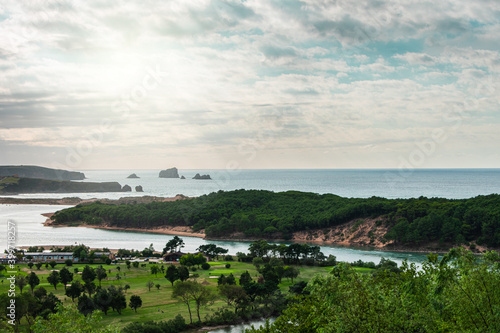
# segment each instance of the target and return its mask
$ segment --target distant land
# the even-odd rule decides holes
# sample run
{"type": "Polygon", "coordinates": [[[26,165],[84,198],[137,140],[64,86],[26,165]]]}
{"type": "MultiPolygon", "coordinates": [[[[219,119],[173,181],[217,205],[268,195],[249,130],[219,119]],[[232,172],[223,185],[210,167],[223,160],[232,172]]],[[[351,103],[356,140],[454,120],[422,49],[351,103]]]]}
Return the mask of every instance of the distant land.
{"type": "Polygon", "coordinates": [[[104,182],[100,183],[92,182],[78,182],[41,179],[34,178],[12,177],[13,176],[0,178],[0,194],[3,195],[27,193],[77,193],[100,192],[123,192],[124,190],[118,182],[104,182]]]}
{"type": "Polygon", "coordinates": [[[198,197],[168,202],[139,203],[116,206],[95,202],[59,211],[52,216],[52,226],[80,225],[89,227],[160,232],[165,228],[184,227],[194,233],[203,233],[207,239],[232,240],[253,240],[257,239],[284,240],[299,242],[313,242],[333,245],[367,247],[391,250],[435,252],[444,251],[459,245],[465,246],[475,251],[500,248],[500,195],[494,194],[467,199],[424,198],[410,199],[387,199],[378,197],[364,198],[345,198],[330,194],[321,194],[291,191],[277,193],[261,190],[237,190],[228,192],[220,191],[198,197]]]}
{"type": "Polygon", "coordinates": [[[28,178],[34,178],[52,180],[81,180],[85,179],[85,174],[80,172],[70,171],[57,169],[53,169],[39,166],[20,165],[18,166],[0,166],[0,176],[14,176],[28,178]]]}

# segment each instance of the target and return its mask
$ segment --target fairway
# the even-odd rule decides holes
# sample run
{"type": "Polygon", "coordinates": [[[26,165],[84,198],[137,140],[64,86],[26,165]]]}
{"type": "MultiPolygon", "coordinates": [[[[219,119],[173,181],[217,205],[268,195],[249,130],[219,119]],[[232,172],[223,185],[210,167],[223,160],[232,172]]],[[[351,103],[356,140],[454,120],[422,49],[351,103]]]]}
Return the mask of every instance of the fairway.
{"type": "MultiPolygon", "coordinates": [[[[123,310],[121,315],[111,309],[103,319],[102,324],[120,328],[132,322],[159,321],[172,319],[180,313],[189,324],[189,313],[186,305],[176,299],[172,298],[172,284],[164,277],[165,273],[152,274],[150,268],[154,265],[163,266],[166,271],[168,264],[164,263],[142,263],[137,269],[131,265],[128,269],[124,262],[102,266],[106,269],[107,277],[101,281],[101,287],[107,287],[112,285],[119,287],[131,286],[123,292],[127,301],[127,308],[123,310]],[[139,295],[142,300],[142,306],[135,311],[128,306],[131,295],[139,295]],[[147,285],[150,280],[154,285],[149,291],[147,285]],[[159,284],[160,288],[155,287],[159,284]]],[[[234,261],[211,261],[209,270],[198,269],[190,270],[190,280],[194,280],[217,291],[217,278],[223,274],[227,276],[232,273],[238,282],[242,273],[248,271],[255,281],[260,275],[253,264],[234,261]],[[230,268],[226,268],[226,264],[230,264],[230,268]]],[[[39,270],[34,267],[30,269],[27,264],[16,265],[19,275],[27,275],[31,272],[35,272],[40,279],[40,283],[35,289],[42,287],[46,289],[48,293],[54,293],[65,305],[70,304],[77,304],[77,298],[73,303],[70,297],[66,297],[64,287],[60,282],[56,289],[46,280],[53,269],[44,265],[39,270]]],[[[294,282],[307,281],[317,274],[328,274],[333,267],[297,266],[301,272],[294,282]]],[[[221,299],[217,299],[207,307],[201,307],[200,314],[202,320],[217,309],[227,305],[221,299]]],[[[74,273],[74,280],[81,280],[81,273],[87,264],[75,264],[68,266],[57,264],[53,270],[59,270],[66,266],[73,274],[77,268],[80,273],[74,273]]],[[[282,292],[286,294],[292,283],[290,279],[283,278],[279,286],[282,292]]],[[[0,294],[8,291],[8,281],[3,277],[3,282],[0,286],[0,294]]],[[[22,291],[31,292],[28,284],[22,291]]],[[[197,320],[192,306],[193,321],[197,320]]],[[[91,264],[94,269],[102,264],[91,264]]],[[[97,278],[94,284],[99,285],[97,278]]],[[[16,287],[16,293],[20,289],[16,287]]],[[[367,269],[356,269],[362,271],[367,269]]]]}

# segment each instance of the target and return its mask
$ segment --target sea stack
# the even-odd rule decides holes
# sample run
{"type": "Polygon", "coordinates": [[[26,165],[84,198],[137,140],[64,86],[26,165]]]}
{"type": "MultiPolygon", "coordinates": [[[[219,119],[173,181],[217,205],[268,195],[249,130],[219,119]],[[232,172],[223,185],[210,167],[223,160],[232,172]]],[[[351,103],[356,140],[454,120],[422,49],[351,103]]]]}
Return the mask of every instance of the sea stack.
{"type": "Polygon", "coordinates": [[[172,168],[160,171],[159,176],[159,178],[179,178],[178,169],[175,167],[172,168]]]}
{"type": "Polygon", "coordinates": [[[132,188],[128,185],[124,185],[121,190],[123,192],[131,192],[132,190],[132,188]]]}
{"type": "Polygon", "coordinates": [[[134,173],[133,173],[126,178],[128,178],[132,179],[133,178],[141,178],[139,177],[134,173]]]}
{"type": "Polygon", "coordinates": [[[207,175],[200,175],[198,172],[193,178],[193,179],[202,180],[209,180],[211,179],[210,175],[206,174],[207,175]]]}
{"type": "Polygon", "coordinates": [[[143,192],[143,189],[141,185],[139,185],[135,187],[135,191],[138,192],[143,192]]]}

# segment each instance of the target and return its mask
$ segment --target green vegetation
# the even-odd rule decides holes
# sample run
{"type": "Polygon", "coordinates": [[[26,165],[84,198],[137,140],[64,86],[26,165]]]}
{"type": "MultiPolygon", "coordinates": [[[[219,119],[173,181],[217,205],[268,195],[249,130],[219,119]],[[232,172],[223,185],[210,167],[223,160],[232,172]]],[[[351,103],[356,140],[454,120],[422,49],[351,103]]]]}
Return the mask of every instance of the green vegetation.
{"type": "MultiPolygon", "coordinates": [[[[27,263],[19,264],[16,281],[22,281],[16,288],[16,299],[18,326],[21,332],[28,332],[28,328],[36,323],[35,332],[61,332],[68,327],[60,323],[67,319],[93,328],[88,330],[80,328],[82,332],[114,332],[118,329],[127,332],[155,331],[152,327],[162,327],[163,332],[175,332],[200,325],[200,320],[205,325],[214,325],[278,314],[284,307],[290,287],[301,280],[304,284],[316,274],[326,275],[332,267],[277,265],[282,269],[293,267],[299,276],[282,274],[281,284],[276,280],[277,276],[269,264],[272,259],[272,245],[260,241],[253,249],[263,255],[263,264],[261,273],[250,263],[237,261],[231,257],[229,261],[213,261],[206,263],[209,269],[190,273],[186,266],[151,262],[147,264],[127,267],[125,261],[107,264],[102,260],[93,264],[74,262],[71,267],[58,263],[55,267],[58,273],[48,265],[41,265],[39,269],[29,267],[27,263]],[[181,297],[186,297],[185,303],[181,297]],[[24,288],[22,293],[19,286],[24,288]]],[[[0,284],[0,304],[3,309],[0,313],[2,320],[6,318],[5,306],[9,301],[7,294],[9,283],[0,284]]],[[[0,325],[0,331],[10,326],[0,325]]],[[[80,245],[78,251],[87,247],[80,245]]]]}
{"type": "Polygon", "coordinates": [[[388,199],[376,197],[366,198],[344,198],[331,194],[323,194],[305,193],[292,191],[279,193],[259,190],[238,190],[227,192],[221,191],[196,198],[171,202],[154,202],[146,204],[126,205],[110,205],[97,202],[60,211],[53,216],[56,224],[84,223],[97,225],[104,223],[111,226],[142,228],[147,229],[162,226],[191,226],[195,231],[203,229],[208,237],[224,237],[236,233],[242,233],[244,237],[275,238],[289,238],[293,232],[333,227],[355,220],[354,231],[360,226],[364,218],[376,218],[387,226],[389,230],[385,236],[385,240],[394,240],[396,244],[412,247],[432,242],[446,243],[450,247],[456,244],[468,244],[472,242],[494,248],[500,246],[500,195],[494,194],[467,199],[456,200],[439,198],[397,199],[388,199]]]}
{"type": "Polygon", "coordinates": [[[93,192],[118,192],[122,191],[121,185],[117,182],[103,182],[99,183],[95,182],[77,182],[66,180],[53,180],[33,178],[7,177],[0,182],[0,193],[5,194],[30,193],[70,193],[93,192]]]}
{"type": "Polygon", "coordinates": [[[275,322],[260,329],[249,329],[246,333],[297,332],[477,332],[500,332],[500,258],[497,252],[488,252],[481,257],[477,257],[461,248],[453,249],[439,261],[437,255],[429,255],[421,270],[417,270],[415,266],[404,264],[400,272],[391,271],[390,269],[380,270],[375,274],[361,275],[345,264],[336,265],[328,276],[315,276],[304,290],[308,293],[298,296],[275,322]]]}
{"type": "MultiPolygon", "coordinates": [[[[33,267],[23,263],[18,266],[15,281],[0,285],[0,330],[11,330],[8,305],[14,297],[16,304],[15,328],[21,332],[63,332],[67,327],[63,320],[69,320],[79,323],[82,332],[178,332],[203,326],[226,324],[263,317],[280,316],[276,322],[255,332],[498,332],[500,327],[500,257],[496,251],[488,252],[479,257],[462,248],[453,249],[441,259],[431,254],[421,268],[405,263],[399,268],[395,262],[383,258],[378,264],[359,260],[350,264],[337,262],[335,256],[324,257],[317,246],[303,244],[277,245],[261,240],[250,244],[248,253],[239,253],[236,260],[205,262],[204,256],[189,254],[180,258],[181,266],[152,262],[132,266],[128,260],[106,263],[106,258],[95,259],[99,264],[89,264],[95,260],[86,258],[88,263],[76,263],[69,269],[65,266],[59,270],[54,270],[47,264],[34,271],[33,267]],[[15,295],[9,290],[12,282],[16,287],[15,295]],[[197,270],[195,265],[205,266],[204,270],[197,270]]],[[[81,252],[87,247],[80,245],[74,249],[81,252]]]]}

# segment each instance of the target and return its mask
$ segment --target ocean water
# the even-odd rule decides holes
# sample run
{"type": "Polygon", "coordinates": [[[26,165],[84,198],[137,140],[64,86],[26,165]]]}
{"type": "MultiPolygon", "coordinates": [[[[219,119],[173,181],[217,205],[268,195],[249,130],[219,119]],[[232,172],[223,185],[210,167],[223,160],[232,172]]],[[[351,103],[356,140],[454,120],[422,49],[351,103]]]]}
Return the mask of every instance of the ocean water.
{"type": "MultiPolygon", "coordinates": [[[[158,178],[159,170],[94,170],[84,171],[87,177],[86,181],[118,181],[121,185],[128,184],[133,188],[141,184],[145,192],[111,193],[35,194],[18,195],[18,197],[44,198],[48,197],[55,198],[74,196],[85,198],[113,198],[148,195],[170,197],[180,193],[189,196],[197,196],[221,190],[248,189],[263,189],[277,192],[291,190],[319,193],[331,193],[346,197],[366,197],[377,196],[391,198],[431,197],[466,198],[500,192],[500,169],[436,169],[432,170],[243,170],[237,171],[215,170],[179,170],[179,175],[184,175],[187,180],[158,178]],[[196,173],[212,175],[213,180],[195,180],[191,179],[196,173]],[[136,173],[141,179],[126,179],[130,173],[136,173]]],[[[141,250],[153,243],[155,250],[161,250],[172,236],[140,232],[131,232],[104,230],[85,228],[55,228],[42,226],[45,219],[41,214],[53,212],[68,206],[30,205],[0,205],[0,230],[7,230],[7,221],[13,221],[17,227],[16,245],[69,245],[82,243],[92,247],[124,248],[141,250]]],[[[350,262],[358,260],[379,262],[382,257],[389,258],[399,263],[406,259],[417,264],[425,259],[424,254],[386,252],[374,250],[322,246],[321,249],[326,255],[333,254],[340,260],[350,262]]],[[[227,249],[232,254],[239,252],[247,252],[249,242],[209,241],[227,249]]],[[[208,242],[196,237],[182,237],[186,244],[185,251],[195,251],[198,246],[208,242]]],[[[0,242],[0,251],[7,247],[7,237],[1,237],[0,242]]]]}
{"type": "Polygon", "coordinates": [[[413,170],[401,169],[347,170],[213,170],[205,169],[191,170],[179,170],[179,174],[185,176],[186,180],[176,179],[158,178],[159,170],[83,170],[87,178],[85,181],[97,182],[116,181],[123,185],[130,185],[134,192],[116,193],[35,194],[18,195],[20,197],[46,197],[57,198],[71,196],[77,196],[83,198],[117,198],[125,196],[138,196],[147,195],[172,197],[179,193],[188,196],[198,196],[221,190],[250,189],[260,189],[278,192],[292,190],[324,194],[331,193],[346,197],[365,197],[377,196],[389,198],[407,198],[424,196],[429,197],[466,198],[500,192],[500,169],[419,169],[413,170]],[[197,173],[211,175],[212,180],[198,180],[190,179],[197,173]],[[132,173],[136,173],[141,179],[126,179],[132,173]],[[144,190],[142,194],[133,189],[140,184],[144,190]]]}

